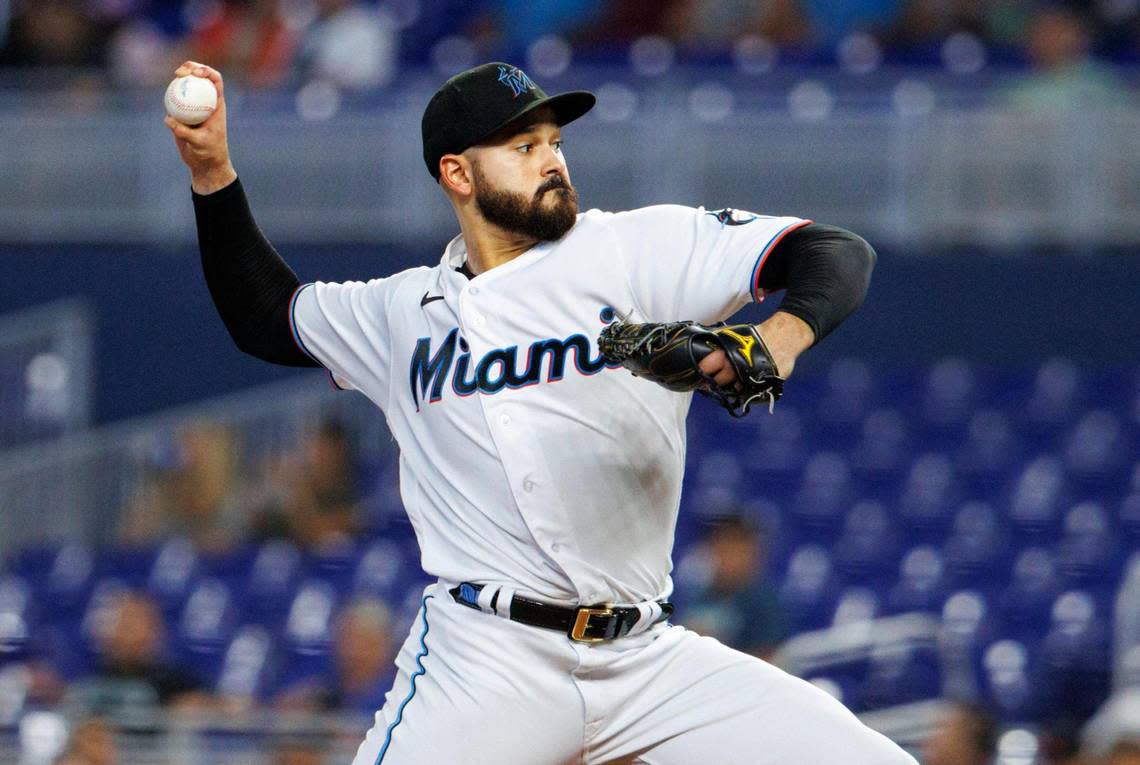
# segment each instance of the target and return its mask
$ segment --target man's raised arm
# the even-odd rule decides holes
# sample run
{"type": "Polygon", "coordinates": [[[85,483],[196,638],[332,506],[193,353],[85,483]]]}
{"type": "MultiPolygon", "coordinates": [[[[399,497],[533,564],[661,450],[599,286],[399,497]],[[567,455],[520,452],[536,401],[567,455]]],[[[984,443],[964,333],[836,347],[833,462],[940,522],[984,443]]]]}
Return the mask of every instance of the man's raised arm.
{"type": "Polygon", "coordinates": [[[301,283],[292,269],[283,261],[256,225],[240,182],[229,158],[223,78],[215,69],[188,60],[175,71],[175,77],[193,75],[210,79],[218,92],[217,108],[209,118],[197,126],[183,125],[167,115],[164,122],[173,134],[180,156],[190,171],[202,266],[206,282],[218,312],[238,348],[260,359],[283,365],[312,367],[318,365],[297,347],[292,335],[289,313],[292,296],[301,283]]]}

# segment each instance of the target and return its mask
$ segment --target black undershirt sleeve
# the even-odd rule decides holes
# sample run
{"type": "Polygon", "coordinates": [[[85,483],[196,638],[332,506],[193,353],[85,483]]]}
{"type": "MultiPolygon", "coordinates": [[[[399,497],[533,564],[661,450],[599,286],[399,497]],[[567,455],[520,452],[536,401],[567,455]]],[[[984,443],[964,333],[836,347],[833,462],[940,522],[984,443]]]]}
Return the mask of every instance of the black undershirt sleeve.
{"type": "Polygon", "coordinates": [[[205,280],[219,315],[239,349],[260,359],[282,365],[301,367],[320,366],[298,348],[293,338],[289,313],[292,295],[300,284],[298,277],[281,258],[256,225],[239,178],[223,189],[208,195],[193,194],[201,260],[205,280]]]}
{"type": "Polygon", "coordinates": [[[778,309],[796,316],[806,322],[813,331],[816,344],[832,331],[863,302],[877,257],[873,248],[862,238],[844,229],[824,224],[812,223],[787,234],[768,256],[759,275],[760,286],[767,292],[786,290],[778,309]]]}

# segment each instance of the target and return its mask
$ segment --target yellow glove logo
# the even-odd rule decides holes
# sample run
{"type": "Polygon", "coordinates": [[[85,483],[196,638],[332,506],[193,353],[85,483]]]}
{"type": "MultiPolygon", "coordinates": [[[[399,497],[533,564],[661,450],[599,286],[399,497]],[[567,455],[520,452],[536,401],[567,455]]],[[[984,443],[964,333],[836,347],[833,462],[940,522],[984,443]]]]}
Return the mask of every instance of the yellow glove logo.
{"type": "Polygon", "coordinates": [[[736,341],[740,347],[740,351],[750,365],[753,365],[752,354],[752,349],[756,341],[754,337],[742,335],[728,328],[720,329],[718,334],[722,335],[727,335],[736,341]]]}

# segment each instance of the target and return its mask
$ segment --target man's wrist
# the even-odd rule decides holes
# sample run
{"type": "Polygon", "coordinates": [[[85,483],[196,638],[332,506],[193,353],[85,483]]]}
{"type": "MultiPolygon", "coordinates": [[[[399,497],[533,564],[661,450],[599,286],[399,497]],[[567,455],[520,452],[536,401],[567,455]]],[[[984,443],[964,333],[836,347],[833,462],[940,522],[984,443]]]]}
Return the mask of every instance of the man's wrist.
{"type": "Polygon", "coordinates": [[[778,373],[785,377],[789,375],[794,367],[796,359],[814,343],[816,337],[810,326],[796,315],[777,310],[772,316],[757,326],[758,331],[772,356],[777,368],[778,373]]]}
{"type": "Polygon", "coordinates": [[[236,172],[231,163],[227,163],[222,167],[199,173],[192,174],[191,186],[194,193],[204,196],[218,191],[232,184],[237,178],[236,172]]]}

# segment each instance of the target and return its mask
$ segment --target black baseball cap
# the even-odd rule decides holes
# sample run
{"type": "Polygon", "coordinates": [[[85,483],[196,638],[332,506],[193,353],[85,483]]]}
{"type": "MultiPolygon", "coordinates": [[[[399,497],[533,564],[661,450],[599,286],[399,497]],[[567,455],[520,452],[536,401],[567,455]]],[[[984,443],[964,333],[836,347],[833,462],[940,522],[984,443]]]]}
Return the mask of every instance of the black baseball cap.
{"type": "Polygon", "coordinates": [[[467,70],[447,80],[429,101],[422,118],[423,156],[430,173],[438,181],[440,176],[439,159],[446,154],[456,154],[485,140],[514,120],[542,106],[548,106],[553,110],[557,124],[562,126],[580,117],[592,108],[596,100],[592,92],[575,91],[549,96],[519,68],[502,62],[491,62],[467,70]]]}

